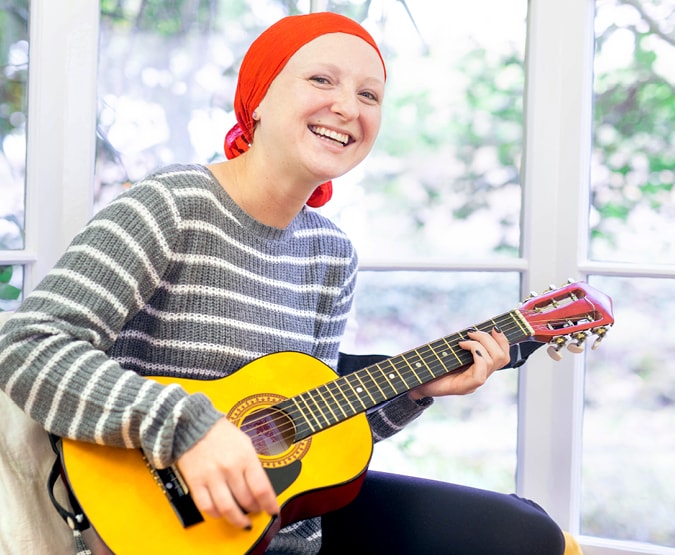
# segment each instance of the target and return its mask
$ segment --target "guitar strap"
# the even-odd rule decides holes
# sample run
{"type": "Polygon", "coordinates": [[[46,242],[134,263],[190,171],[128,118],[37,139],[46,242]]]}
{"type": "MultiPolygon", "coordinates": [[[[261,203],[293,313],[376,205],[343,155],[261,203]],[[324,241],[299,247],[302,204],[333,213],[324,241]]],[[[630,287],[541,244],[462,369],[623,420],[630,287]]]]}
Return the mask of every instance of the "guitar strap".
{"type": "Polygon", "coordinates": [[[82,536],[82,532],[90,527],[90,523],[87,518],[64,477],[59,446],[60,442],[60,438],[53,434],[48,434],[51,446],[56,456],[52,468],[48,477],[48,493],[53,506],[72,531],[76,548],[77,555],[92,555],[82,536]],[[59,479],[61,479],[66,491],[71,510],[63,506],[56,498],[54,489],[59,479]]]}

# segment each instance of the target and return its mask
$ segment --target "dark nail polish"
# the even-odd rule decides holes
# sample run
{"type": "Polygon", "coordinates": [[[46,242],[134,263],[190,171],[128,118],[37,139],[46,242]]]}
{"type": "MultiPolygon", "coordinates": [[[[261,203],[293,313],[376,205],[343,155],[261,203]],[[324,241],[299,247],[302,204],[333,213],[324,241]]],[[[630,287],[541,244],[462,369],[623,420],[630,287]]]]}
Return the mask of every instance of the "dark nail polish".
{"type": "Polygon", "coordinates": [[[494,331],[497,333],[501,333],[501,329],[497,326],[494,326],[494,331]]]}
{"type": "Polygon", "coordinates": [[[483,356],[480,350],[476,350],[475,353],[477,356],[482,357],[483,357],[483,356]]]}
{"type": "Polygon", "coordinates": [[[250,532],[251,530],[252,532],[252,525],[249,525],[244,528],[245,530],[250,532]]]}

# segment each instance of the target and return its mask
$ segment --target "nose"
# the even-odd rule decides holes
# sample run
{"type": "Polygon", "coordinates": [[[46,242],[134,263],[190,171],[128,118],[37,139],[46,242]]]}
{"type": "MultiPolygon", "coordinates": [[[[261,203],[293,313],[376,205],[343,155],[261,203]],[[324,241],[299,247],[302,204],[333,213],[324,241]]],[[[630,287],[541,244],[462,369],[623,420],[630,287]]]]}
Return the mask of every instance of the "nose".
{"type": "Polygon", "coordinates": [[[347,120],[356,118],[359,113],[359,106],[357,94],[346,87],[340,87],[335,91],[335,95],[331,109],[335,113],[347,120]]]}

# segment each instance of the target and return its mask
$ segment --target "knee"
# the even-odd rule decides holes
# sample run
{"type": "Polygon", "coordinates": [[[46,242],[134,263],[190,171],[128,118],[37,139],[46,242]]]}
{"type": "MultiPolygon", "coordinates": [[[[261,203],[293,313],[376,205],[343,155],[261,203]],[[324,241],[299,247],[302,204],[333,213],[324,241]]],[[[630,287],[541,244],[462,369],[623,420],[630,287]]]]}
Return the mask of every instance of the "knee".
{"type": "Polygon", "coordinates": [[[518,522],[511,526],[504,533],[499,552],[503,555],[563,555],[565,551],[565,540],[563,532],[556,522],[545,512],[535,505],[532,510],[526,509],[518,522]]]}

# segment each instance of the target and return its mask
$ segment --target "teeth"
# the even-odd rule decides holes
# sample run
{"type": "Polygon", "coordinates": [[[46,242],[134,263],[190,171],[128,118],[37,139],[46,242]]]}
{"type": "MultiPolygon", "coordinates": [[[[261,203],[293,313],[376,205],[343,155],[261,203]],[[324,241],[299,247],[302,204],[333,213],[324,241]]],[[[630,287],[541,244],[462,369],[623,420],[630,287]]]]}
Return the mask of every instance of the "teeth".
{"type": "Polygon", "coordinates": [[[310,128],[315,134],[327,137],[346,145],[349,140],[349,136],[345,134],[340,133],[321,127],[311,126],[310,128]]]}

